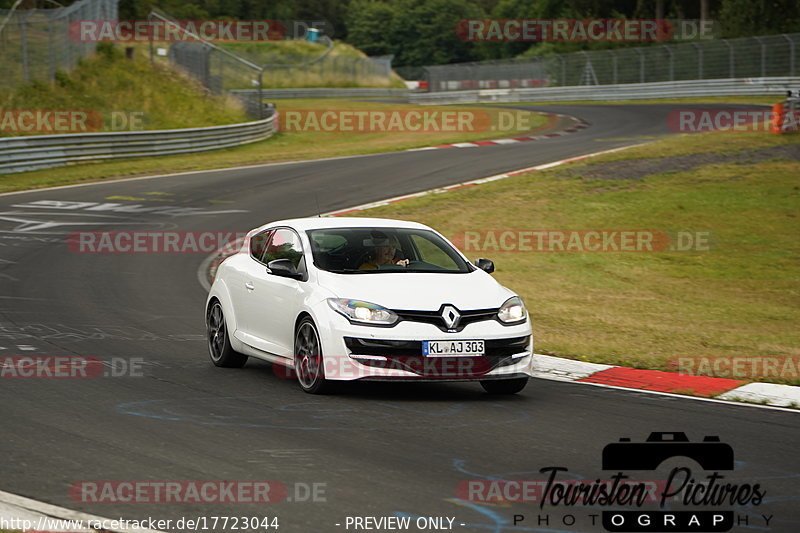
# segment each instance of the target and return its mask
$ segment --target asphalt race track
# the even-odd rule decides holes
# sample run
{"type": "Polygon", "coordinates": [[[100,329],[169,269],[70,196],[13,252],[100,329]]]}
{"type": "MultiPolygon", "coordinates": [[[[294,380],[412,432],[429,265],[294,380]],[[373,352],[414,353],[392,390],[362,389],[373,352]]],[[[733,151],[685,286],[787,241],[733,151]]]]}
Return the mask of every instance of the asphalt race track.
{"type": "MultiPolygon", "coordinates": [[[[800,418],[794,413],[534,379],[522,394],[507,398],[490,397],[476,384],[351,384],[336,396],[318,397],[304,394],[293,380],[277,377],[269,364],[251,360],[242,370],[218,369],[209,362],[204,338],[203,291],[196,273],[206,254],[79,254],[66,247],[65,236],[79,230],[194,230],[243,231],[274,219],[316,214],[354,205],[639,142],[667,133],[666,114],[679,106],[645,105],[637,106],[548,106],[539,109],[578,116],[592,123],[589,128],[560,138],[501,146],[407,152],[142,179],[0,196],[0,347],[0,355],[78,355],[141,365],[134,375],[88,379],[0,379],[0,419],[2,425],[0,490],[109,518],[241,516],[278,517],[281,532],[348,531],[346,517],[451,517],[458,531],[604,531],[591,517],[609,509],[599,506],[556,507],[529,500],[507,503],[472,501],[463,489],[467,480],[545,480],[541,467],[567,467],[558,479],[610,479],[600,463],[603,446],[625,436],[641,442],[652,432],[685,432],[693,442],[714,434],[733,447],[736,463],[721,482],[748,488],[758,483],[765,493],[761,505],[705,504],[691,509],[728,509],[749,526],[734,531],[800,532],[800,418]],[[273,503],[95,503],[69,489],[82,481],[277,481],[287,488],[287,499],[273,503]],[[87,202],[76,204],[34,204],[41,201],[87,202]],[[156,210],[121,209],[132,204],[156,210]]],[[[637,479],[661,480],[667,472],[636,472],[637,479]]],[[[697,467],[693,477],[702,482],[706,474],[697,467]]]]}

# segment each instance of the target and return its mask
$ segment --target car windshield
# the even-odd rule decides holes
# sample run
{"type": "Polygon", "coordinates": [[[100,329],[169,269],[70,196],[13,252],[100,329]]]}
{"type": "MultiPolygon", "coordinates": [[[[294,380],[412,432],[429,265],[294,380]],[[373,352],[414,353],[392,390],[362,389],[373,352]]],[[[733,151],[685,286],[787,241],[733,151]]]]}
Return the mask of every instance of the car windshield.
{"type": "Polygon", "coordinates": [[[433,231],[421,229],[361,227],[357,228],[333,228],[312,230],[308,231],[315,265],[320,269],[336,273],[357,274],[415,272],[444,273],[467,273],[473,270],[458,252],[448,243],[433,231]]]}

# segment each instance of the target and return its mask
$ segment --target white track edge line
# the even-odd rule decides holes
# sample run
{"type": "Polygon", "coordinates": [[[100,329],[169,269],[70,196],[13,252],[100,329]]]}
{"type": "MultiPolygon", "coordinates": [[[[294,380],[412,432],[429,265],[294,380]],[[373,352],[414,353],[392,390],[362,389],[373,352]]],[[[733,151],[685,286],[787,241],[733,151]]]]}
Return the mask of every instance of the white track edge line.
{"type": "Polygon", "coordinates": [[[800,410],[785,407],[777,406],[764,405],[747,402],[743,402],[685,395],[660,391],[655,391],[644,389],[639,389],[599,383],[572,380],[574,381],[556,379],[543,376],[536,376],[536,378],[543,379],[550,381],[556,381],[574,383],[578,385],[589,385],[597,387],[628,391],[638,393],[666,396],[673,398],[706,402],[724,404],[732,406],[742,406],[772,410],[800,414],[800,410]]]}
{"type": "MultiPolygon", "coordinates": [[[[85,523],[91,521],[100,521],[111,522],[116,519],[111,519],[105,518],[43,502],[4,491],[0,491],[0,502],[26,510],[31,511],[59,520],[79,520],[85,523]]],[[[116,531],[128,533],[160,533],[156,530],[152,530],[143,528],[125,528],[114,530],[103,530],[106,531],[116,531]]]]}

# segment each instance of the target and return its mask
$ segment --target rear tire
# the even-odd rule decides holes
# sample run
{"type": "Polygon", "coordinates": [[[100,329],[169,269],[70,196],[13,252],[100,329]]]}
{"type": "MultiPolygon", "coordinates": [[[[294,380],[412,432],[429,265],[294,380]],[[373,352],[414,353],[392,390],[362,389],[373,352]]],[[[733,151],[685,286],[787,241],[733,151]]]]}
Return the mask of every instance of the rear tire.
{"type": "Polygon", "coordinates": [[[207,343],[211,360],[217,367],[238,368],[244,367],[248,357],[233,350],[228,335],[228,330],[220,301],[215,300],[209,308],[206,315],[207,333],[207,343]]]}
{"type": "Polygon", "coordinates": [[[527,384],[529,379],[528,377],[523,377],[521,378],[502,379],[490,380],[484,380],[480,382],[481,385],[488,394],[502,394],[506,395],[515,394],[523,390],[527,384]]]}
{"type": "Polygon", "coordinates": [[[332,391],[332,383],[325,379],[324,362],[319,334],[313,320],[306,316],[297,327],[294,345],[294,357],[295,371],[298,381],[303,391],[310,394],[324,394],[332,391]]]}

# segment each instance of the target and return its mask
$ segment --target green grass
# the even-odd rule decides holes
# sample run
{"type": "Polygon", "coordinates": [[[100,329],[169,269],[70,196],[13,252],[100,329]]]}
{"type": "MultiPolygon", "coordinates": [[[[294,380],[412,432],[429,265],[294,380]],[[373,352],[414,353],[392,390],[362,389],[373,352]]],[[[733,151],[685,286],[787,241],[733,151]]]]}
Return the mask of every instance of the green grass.
{"type": "Polygon", "coordinates": [[[800,137],[755,133],[712,133],[674,137],[578,163],[438,195],[432,195],[370,210],[366,215],[418,221],[432,226],[452,238],[465,231],[498,230],[619,230],[638,229],[710,231],[715,245],[710,251],[658,253],[543,253],[488,250],[469,252],[470,257],[487,256],[497,263],[496,279],[523,295],[531,313],[539,352],[602,363],[675,371],[675,359],[688,356],[800,356],[800,220],[800,162],[777,159],[755,163],[736,159],[736,150],[796,144],[800,137]],[[633,160],[705,153],[731,152],[727,161],[690,170],[677,169],[634,180],[581,178],[604,162],[626,163],[633,160]]]}
{"type": "MultiPolygon", "coordinates": [[[[126,60],[118,49],[107,49],[103,52],[85,60],[69,74],[59,74],[56,84],[37,82],[14,90],[0,91],[0,110],[89,110],[98,112],[103,116],[102,131],[110,131],[112,113],[141,113],[143,129],[165,129],[217,125],[243,122],[249,120],[236,100],[224,97],[208,95],[198,82],[164,65],[151,65],[144,54],[139,54],[134,61],[126,60]]],[[[1,136],[15,136],[25,132],[0,131],[1,136]]]]}
{"type": "MultiPolygon", "coordinates": [[[[231,52],[256,65],[272,65],[264,71],[262,80],[264,89],[279,88],[339,87],[406,88],[403,79],[393,72],[390,77],[376,76],[369,71],[367,62],[354,68],[352,60],[367,58],[364,53],[348,44],[336,41],[332,50],[323,60],[301,69],[296,66],[320,56],[328,48],[324,45],[299,40],[257,42],[219,43],[220,48],[231,52]]],[[[221,74],[225,89],[251,89],[255,87],[253,81],[257,79],[258,71],[218,53],[211,53],[212,74],[221,74]]],[[[133,48],[138,56],[149,58],[149,43],[125,44],[133,48]]],[[[155,56],[156,63],[168,66],[169,60],[162,56],[155,56]]]]}
{"type": "MultiPolygon", "coordinates": [[[[353,46],[336,40],[332,49],[323,59],[301,68],[297,66],[320,57],[327,49],[326,45],[300,40],[232,43],[222,43],[219,47],[232,52],[257,65],[271,65],[266,70],[263,77],[263,87],[268,88],[345,87],[405,88],[403,80],[393,72],[390,77],[376,75],[370,68],[371,64],[366,61],[355,61],[367,58],[365,54],[353,46]]],[[[252,88],[251,80],[253,76],[253,70],[236,68],[226,70],[225,83],[226,88],[252,88]]]]}
{"type": "MultiPolygon", "coordinates": [[[[76,165],[24,173],[0,175],[0,192],[28,189],[131,176],[228,167],[260,163],[333,157],[394,151],[440,144],[492,138],[513,135],[549,124],[550,119],[540,114],[521,112],[527,127],[502,131],[432,132],[389,132],[367,133],[338,132],[332,133],[311,131],[278,133],[268,140],[235,148],[180,156],[153,157],[76,165]]],[[[419,106],[407,104],[394,104],[343,99],[306,99],[290,100],[278,100],[278,108],[280,112],[306,110],[325,111],[329,110],[394,111],[417,110],[428,112],[445,111],[483,111],[476,107],[438,106],[419,106]]],[[[502,110],[493,108],[485,110],[493,121],[502,110]]]]}

